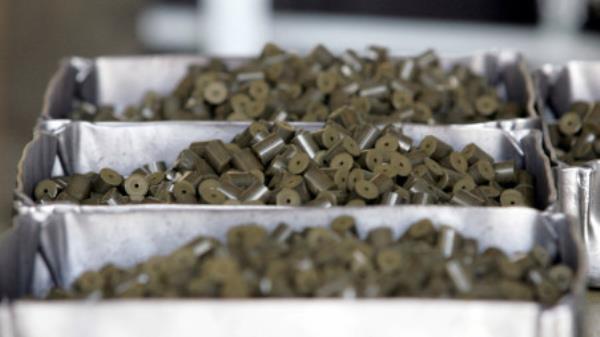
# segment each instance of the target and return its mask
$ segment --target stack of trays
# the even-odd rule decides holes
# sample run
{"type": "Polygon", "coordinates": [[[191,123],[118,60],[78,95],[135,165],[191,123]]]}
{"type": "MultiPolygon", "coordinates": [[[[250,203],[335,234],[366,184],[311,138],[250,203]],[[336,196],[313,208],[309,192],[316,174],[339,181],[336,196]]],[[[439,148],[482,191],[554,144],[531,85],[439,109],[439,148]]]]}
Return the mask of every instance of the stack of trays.
{"type": "MultiPolygon", "coordinates": [[[[592,229],[592,220],[581,216],[589,188],[577,190],[569,186],[588,169],[557,168],[558,191],[550,158],[546,153],[550,143],[541,131],[546,130],[535,108],[558,94],[569,82],[546,72],[538,82],[548,96],[538,97],[523,58],[512,52],[495,52],[442,60],[444,67],[462,63],[500,89],[500,97],[521,104],[526,117],[461,125],[441,125],[395,124],[418,145],[429,134],[458,151],[474,142],[495,162],[511,161],[535,182],[531,207],[455,206],[430,204],[383,206],[370,201],[367,206],[298,207],[246,204],[215,205],[144,203],[117,205],[83,205],[72,203],[38,202],[34,190],[43,179],[93,172],[109,167],[124,176],[149,163],[164,162],[171,166],[191,143],[218,139],[226,144],[249,127],[250,121],[215,121],[89,122],[71,120],[74,101],[85,101],[100,105],[110,104],[120,109],[140,101],[148,89],[167,96],[192,64],[208,64],[208,58],[175,56],[74,59],[65,60],[49,85],[41,118],[18,166],[14,227],[0,240],[0,294],[15,301],[0,307],[1,336],[39,336],[59,330],[61,336],[82,335],[103,336],[118,331],[128,334],[181,335],[198,334],[237,336],[325,335],[332,336],[364,335],[393,336],[399,333],[414,336],[448,335],[577,336],[582,330],[582,301],[587,279],[586,249],[580,239],[579,222],[592,229]],[[356,240],[369,239],[371,231],[381,226],[389,227],[395,238],[403,236],[412,224],[427,217],[437,229],[444,228],[465,238],[477,240],[480,254],[496,246],[512,260],[526,252],[542,250],[552,262],[572,270],[571,283],[557,300],[550,303],[474,295],[452,268],[445,266],[454,290],[438,298],[396,295],[371,298],[251,298],[182,300],[170,295],[167,299],[133,299],[105,300],[95,292],[83,300],[43,301],[52,289],[71,289],[85,271],[97,271],[109,263],[125,270],[157,256],[166,256],[196,238],[205,235],[224,242],[231,227],[256,223],[271,231],[282,222],[301,233],[306,227],[325,227],[338,216],[351,215],[356,223],[356,240]],[[570,195],[576,195],[580,203],[574,205],[570,195]]],[[[324,126],[321,122],[292,122],[293,127],[313,132],[324,126]]],[[[547,277],[545,270],[538,278],[525,274],[522,279],[533,284],[547,277]]],[[[242,64],[244,59],[227,60],[228,65],[242,64]]],[[[588,253],[595,242],[586,236],[588,253]]],[[[534,286],[535,300],[544,293],[534,286]]],[[[569,102],[560,95],[557,105],[569,102]]],[[[587,203],[584,214],[594,214],[587,203]]]]}

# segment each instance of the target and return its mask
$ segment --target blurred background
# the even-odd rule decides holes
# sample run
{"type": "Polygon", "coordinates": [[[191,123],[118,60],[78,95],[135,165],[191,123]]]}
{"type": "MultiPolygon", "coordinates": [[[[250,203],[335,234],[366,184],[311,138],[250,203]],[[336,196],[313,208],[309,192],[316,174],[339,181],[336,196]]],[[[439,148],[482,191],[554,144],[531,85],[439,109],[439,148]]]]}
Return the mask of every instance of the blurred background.
{"type": "Polygon", "coordinates": [[[303,52],[320,42],[337,51],[347,48],[361,49],[371,44],[387,46],[395,53],[416,53],[431,47],[446,55],[466,54],[475,50],[504,48],[520,50],[536,65],[548,62],[561,63],[571,59],[600,59],[600,0],[390,0],[132,0],[109,1],[101,0],[52,0],[38,1],[0,0],[0,147],[3,157],[0,163],[0,227],[8,225],[11,214],[11,201],[18,158],[25,144],[32,137],[32,130],[41,109],[44,90],[60,59],[72,55],[87,56],[151,53],[208,53],[218,55],[254,55],[265,42],[273,41],[284,47],[303,52]]]}

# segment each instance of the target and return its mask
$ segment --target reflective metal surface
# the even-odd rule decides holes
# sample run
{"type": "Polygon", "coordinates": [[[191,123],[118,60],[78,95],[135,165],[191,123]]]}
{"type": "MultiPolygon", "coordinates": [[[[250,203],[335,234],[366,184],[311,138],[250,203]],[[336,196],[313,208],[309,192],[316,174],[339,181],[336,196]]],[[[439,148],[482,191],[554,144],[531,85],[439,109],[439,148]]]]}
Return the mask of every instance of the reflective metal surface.
{"type": "MultiPolygon", "coordinates": [[[[556,153],[547,135],[544,141],[553,162],[557,166],[555,170],[557,180],[558,196],[558,210],[567,214],[578,225],[587,249],[589,264],[589,286],[600,287],[600,206],[600,160],[589,161],[583,167],[571,167],[557,159],[556,153]]],[[[600,62],[591,62],[575,61],[568,63],[564,66],[545,66],[536,72],[535,77],[536,85],[539,91],[538,104],[545,117],[545,124],[558,118],[560,114],[566,111],[571,103],[578,100],[591,101],[600,101],[600,62]]],[[[547,131],[547,125],[543,126],[547,131]]]]}
{"type": "MultiPolygon", "coordinates": [[[[551,308],[526,302],[405,299],[341,300],[318,299],[310,300],[289,299],[271,300],[140,300],[92,302],[56,302],[16,301],[10,307],[11,317],[0,316],[13,331],[6,336],[47,336],[58,330],[64,336],[86,335],[91,336],[146,334],[164,336],[198,334],[232,336],[288,336],[318,335],[337,336],[396,336],[400,333],[415,336],[578,336],[582,325],[580,313],[586,273],[582,246],[566,217],[523,208],[500,209],[437,207],[433,213],[429,207],[409,206],[402,209],[401,218],[397,208],[391,207],[315,209],[307,213],[300,209],[270,209],[260,211],[239,211],[233,217],[230,210],[200,210],[185,205],[167,209],[155,210],[84,209],[73,213],[55,212],[46,216],[32,214],[22,215],[17,218],[21,226],[39,227],[40,254],[45,256],[53,278],[61,285],[69,285],[81,271],[98,268],[109,261],[120,266],[131,266],[153,255],[166,254],[198,235],[209,235],[223,239],[228,228],[243,223],[258,223],[273,229],[279,222],[286,222],[296,230],[307,226],[325,225],[338,215],[347,214],[356,217],[359,235],[364,237],[369,230],[382,225],[390,225],[396,235],[403,233],[412,222],[428,217],[438,226],[444,224],[480,241],[481,247],[498,246],[509,254],[530,249],[536,244],[543,245],[560,261],[574,268],[576,280],[572,292],[551,308]]],[[[53,282],[44,279],[45,271],[36,266],[28,289],[41,296],[53,282]]]]}

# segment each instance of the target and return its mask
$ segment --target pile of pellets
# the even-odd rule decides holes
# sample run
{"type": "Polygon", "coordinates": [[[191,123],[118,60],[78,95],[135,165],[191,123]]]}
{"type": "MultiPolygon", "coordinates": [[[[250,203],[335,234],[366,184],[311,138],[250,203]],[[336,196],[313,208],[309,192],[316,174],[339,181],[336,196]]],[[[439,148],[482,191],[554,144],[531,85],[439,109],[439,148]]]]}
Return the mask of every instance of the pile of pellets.
{"type": "Polygon", "coordinates": [[[573,103],[570,107],[555,124],[550,124],[548,128],[551,142],[557,154],[558,159],[566,163],[573,165],[581,165],[589,161],[600,158],[600,102],[590,102],[578,101],[573,103]]]}
{"type": "Polygon", "coordinates": [[[99,172],[47,179],[37,184],[34,192],[36,200],[41,203],[65,202],[87,205],[119,205],[133,203],[178,203],[187,204],[311,206],[315,207],[418,204],[448,204],[462,206],[534,206],[535,191],[533,176],[517,167],[515,160],[497,162],[487,153],[472,143],[457,152],[448,144],[433,136],[425,136],[418,145],[399,128],[391,124],[380,129],[374,125],[357,123],[355,110],[346,108],[338,115],[324,127],[312,132],[295,128],[284,122],[254,122],[227,144],[220,140],[196,142],[180,153],[177,160],[168,168],[163,162],[149,164],[135,170],[126,178],[110,168],[103,169],[99,172]]]}
{"type": "Polygon", "coordinates": [[[126,107],[124,111],[116,112],[113,106],[99,106],[83,101],[76,101],[71,118],[78,120],[101,121],[211,120],[245,121],[250,120],[325,122],[339,107],[350,106],[357,110],[364,121],[376,123],[392,122],[435,123],[468,123],[526,117],[526,109],[520,104],[501,98],[502,86],[496,87],[464,65],[458,63],[446,70],[437,55],[431,49],[416,57],[395,58],[389,56],[386,48],[370,47],[363,56],[350,49],[340,55],[335,55],[322,45],[318,45],[306,57],[291,53],[268,43],[259,55],[232,69],[225,60],[212,59],[203,65],[193,65],[169,95],[163,97],[154,91],[147,92],[140,104],[126,107]]]}
{"type": "Polygon", "coordinates": [[[381,297],[416,297],[537,301],[547,305],[555,304],[572,286],[573,272],[568,266],[555,263],[546,249],[537,245],[529,252],[508,256],[498,248],[487,248],[481,252],[477,240],[466,238],[449,226],[436,227],[427,219],[414,223],[400,238],[395,238],[390,227],[377,227],[368,232],[365,240],[358,237],[353,217],[342,216],[333,220],[330,227],[308,227],[298,231],[282,223],[270,232],[260,225],[245,225],[229,229],[225,243],[210,237],[200,237],[167,256],[156,256],[129,269],[122,269],[108,264],[100,270],[85,272],[74,282],[70,290],[54,289],[48,294],[48,299],[87,298],[200,297],[212,298],[311,297],[374,298],[381,297]]]}

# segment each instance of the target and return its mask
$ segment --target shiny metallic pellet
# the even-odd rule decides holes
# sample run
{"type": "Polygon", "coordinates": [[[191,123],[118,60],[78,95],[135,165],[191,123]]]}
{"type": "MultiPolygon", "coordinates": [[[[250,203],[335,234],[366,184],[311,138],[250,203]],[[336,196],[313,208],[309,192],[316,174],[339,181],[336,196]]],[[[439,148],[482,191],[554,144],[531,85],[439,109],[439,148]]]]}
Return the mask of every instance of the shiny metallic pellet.
{"type": "Polygon", "coordinates": [[[309,189],[313,194],[317,194],[322,191],[333,189],[335,186],[335,182],[325,173],[320,169],[316,167],[311,167],[305,172],[303,176],[306,182],[309,189]]]}
{"type": "Polygon", "coordinates": [[[459,236],[453,228],[445,226],[442,226],[439,231],[438,246],[439,251],[445,258],[449,258],[453,256],[459,245],[459,236]]]}
{"type": "Polygon", "coordinates": [[[256,182],[245,190],[244,191],[241,196],[241,200],[246,202],[253,201],[264,201],[268,199],[270,191],[266,186],[261,183],[256,182]]]}
{"type": "Polygon", "coordinates": [[[285,143],[281,137],[275,133],[272,133],[264,139],[256,144],[252,145],[252,149],[263,164],[267,164],[270,161],[285,148],[285,143]]]}
{"type": "Polygon", "coordinates": [[[455,260],[450,260],[446,265],[446,270],[454,286],[458,292],[463,293],[469,293],[472,289],[472,283],[469,277],[464,268],[459,262],[455,260]]]}
{"type": "Polygon", "coordinates": [[[388,191],[390,192],[387,192],[382,195],[380,204],[383,205],[390,206],[394,206],[408,203],[411,200],[408,198],[406,199],[401,196],[398,192],[392,191],[388,191]]]}
{"type": "Polygon", "coordinates": [[[319,147],[310,133],[306,131],[299,131],[293,139],[292,142],[296,145],[303,151],[312,159],[314,159],[316,155],[319,150],[319,147]]]}
{"type": "Polygon", "coordinates": [[[375,142],[379,139],[381,132],[377,127],[371,124],[363,124],[358,126],[355,131],[353,137],[357,144],[359,149],[362,150],[368,149],[374,146],[375,142]]]}
{"type": "Polygon", "coordinates": [[[474,194],[469,191],[460,189],[453,193],[451,200],[450,198],[450,203],[455,205],[462,206],[483,206],[486,200],[481,198],[474,194]]]}

